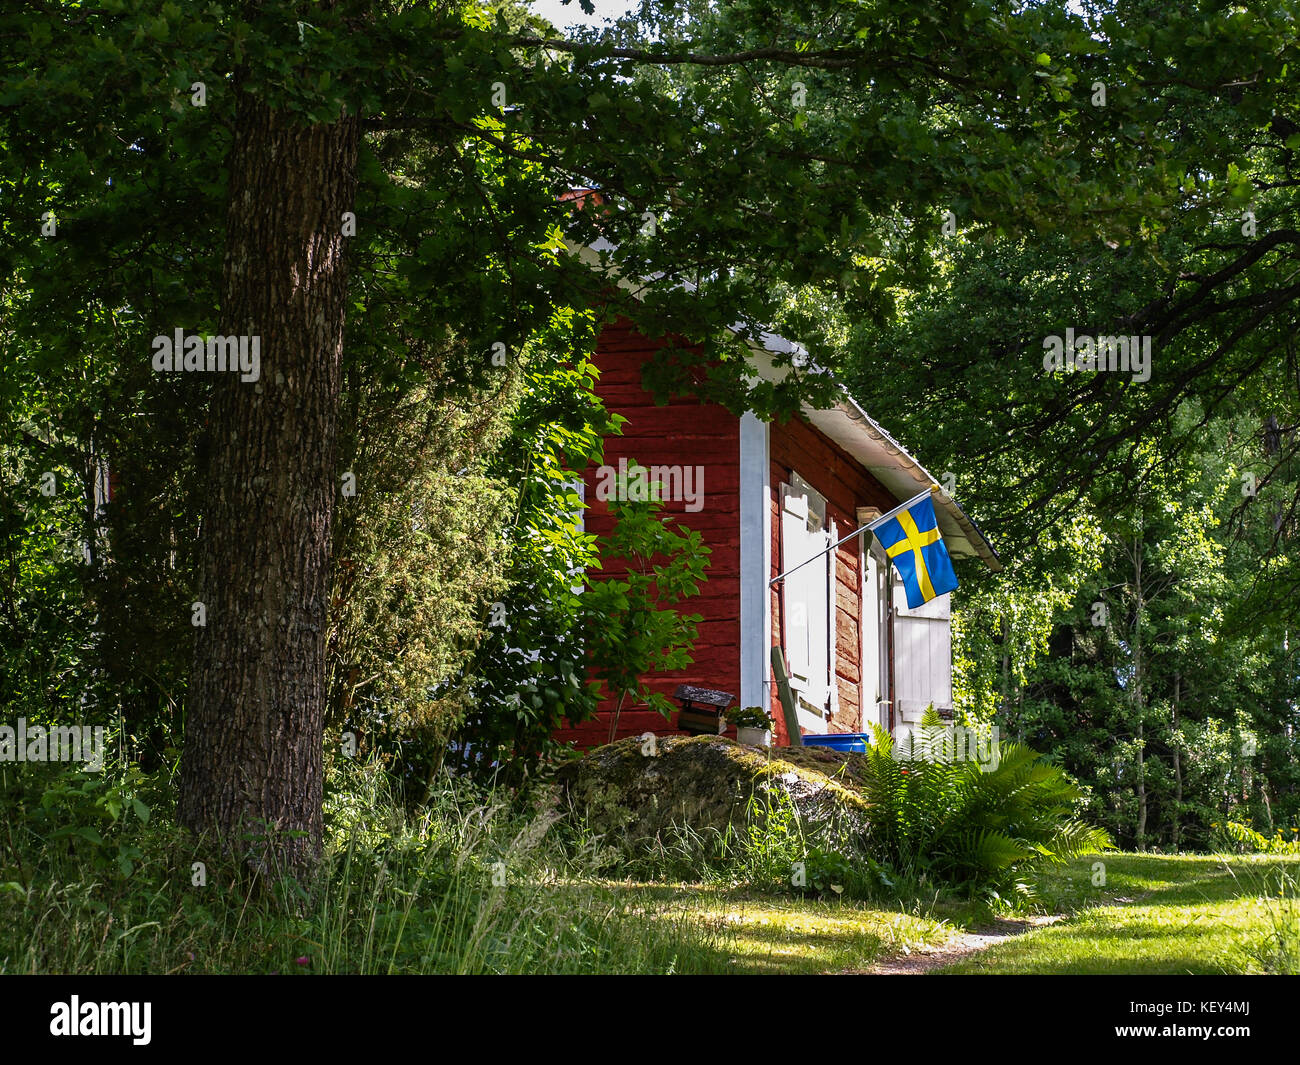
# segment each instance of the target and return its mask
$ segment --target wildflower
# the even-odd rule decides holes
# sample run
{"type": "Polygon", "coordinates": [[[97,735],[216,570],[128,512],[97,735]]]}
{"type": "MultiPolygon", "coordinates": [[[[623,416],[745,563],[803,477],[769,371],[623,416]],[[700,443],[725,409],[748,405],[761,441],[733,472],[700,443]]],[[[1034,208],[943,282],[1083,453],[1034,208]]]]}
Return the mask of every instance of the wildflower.
{"type": "Polygon", "coordinates": [[[303,956],[295,959],[295,963],[301,966],[304,966],[310,964],[310,960],[309,956],[303,956]]]}

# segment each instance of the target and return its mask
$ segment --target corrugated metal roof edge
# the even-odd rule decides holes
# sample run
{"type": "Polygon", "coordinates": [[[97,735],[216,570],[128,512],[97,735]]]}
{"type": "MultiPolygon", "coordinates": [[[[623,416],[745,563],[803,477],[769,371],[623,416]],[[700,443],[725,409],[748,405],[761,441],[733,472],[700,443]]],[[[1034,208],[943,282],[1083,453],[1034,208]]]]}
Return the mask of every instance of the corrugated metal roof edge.
{"type": "MultiPolygon", "coordinates": [[[[1004,568],[999,555],[975,522],[956,499],[948,495],[942,488],[936,495],[940,504],[966,533],[969,541],[992,571],[996,572],[1004,568]]],[[[850,416],[863,421],[868,432],[878,436],[884,443],[897,449],[900,455],[909,461],[922,476],[932,484],[939,483],[920,462],[916,459],[870,416],[845,389],[841,406],[849,408],[850,416]]]]}

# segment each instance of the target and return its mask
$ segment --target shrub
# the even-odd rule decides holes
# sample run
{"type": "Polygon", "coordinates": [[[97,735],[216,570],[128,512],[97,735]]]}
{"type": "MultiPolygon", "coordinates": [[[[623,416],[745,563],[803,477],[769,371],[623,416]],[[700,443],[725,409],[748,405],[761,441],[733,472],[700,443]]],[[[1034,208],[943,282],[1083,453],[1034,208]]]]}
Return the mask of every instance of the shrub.
{"type": "MultiPolygon", "coordinates": [[[[1248,825],[1238,822],[1228,821],[1220,830],[1219,843],[1222,850],[1249,854],[1300,855],[1300,838],[1297,838],[1297,830],[1293,829],[1288,833],[1281,829],[1277,830],[1273,837],[1266,837],[1248,825]]],[[[1220,828],[1216,825],[1211,827],[1220,828]]]]}
{"type": "Polygon", "coordinates": [[[893,739],[877,726],[859,787],[870,804],[867,849],[887,875],[906,880],[929,880],[975,894],[1000,895],[1019,889],[1019,880],[1033,865],[1052,863],[1113,846],[1108,834],[1074,819],[1073,812],[1082,794],[1063,771],[1026,746],[1013,742],[1001,744],[998,766],[986,772],[975,761],[901,761],[895,758],[893,739]]]}
{"type": "Polygon", "coordinates": [[[464,674],[488,628],[490,605],[505,591],[508,557],[498,535],[512,504],[505,481],[486,472],[486,464],[505,434],[510,388],[475,395],[472,402],[449,394],[453,387],[437,373],[446,360],[464,359],[463,344],[450,341],[434,350],[418,352],[427,365],[428,383],[402,389],[351,381],[343,416],[342,464],[361,488],[341,498],[334,530],[335,560],[328,640],[329,693],[328,716],[332,731],[353,733],[363,754],[379,753],[402,783],[408,802],[419,800],[467,706],[464,674]]]}

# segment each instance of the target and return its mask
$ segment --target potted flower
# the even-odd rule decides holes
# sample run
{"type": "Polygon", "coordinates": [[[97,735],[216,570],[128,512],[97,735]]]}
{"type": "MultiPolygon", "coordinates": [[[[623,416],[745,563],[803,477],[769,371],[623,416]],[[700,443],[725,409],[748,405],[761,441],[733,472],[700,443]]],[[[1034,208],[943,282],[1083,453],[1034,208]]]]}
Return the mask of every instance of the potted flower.
{"type": "Polygon", "coordinates": [[[767,747],[771,745],[772,718],[760,707],[752,706],[733,711],[727,711],[726,716],[728,722],[737,728],[737,741],[742,744],[767,747]]]}

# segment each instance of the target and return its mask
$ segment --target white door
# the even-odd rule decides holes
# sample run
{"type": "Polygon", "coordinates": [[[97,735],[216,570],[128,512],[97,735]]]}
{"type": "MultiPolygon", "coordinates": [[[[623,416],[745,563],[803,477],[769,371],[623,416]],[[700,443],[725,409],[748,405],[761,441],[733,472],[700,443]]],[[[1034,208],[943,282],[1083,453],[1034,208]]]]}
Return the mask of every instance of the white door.
{"type": "Polygon", "coordinates": [[[951,670],[950,594],[944,594],[913,610],[907,607],[905,590],[900,580],[895,579],[893,591],[895,650],[894,654],[895,694],[897,705],[896,725],[919,722],[927,706],[932,703],[936,710],[952,710],[951,670]]]}

